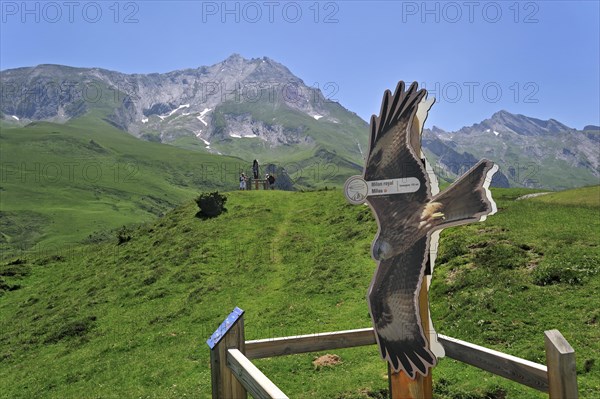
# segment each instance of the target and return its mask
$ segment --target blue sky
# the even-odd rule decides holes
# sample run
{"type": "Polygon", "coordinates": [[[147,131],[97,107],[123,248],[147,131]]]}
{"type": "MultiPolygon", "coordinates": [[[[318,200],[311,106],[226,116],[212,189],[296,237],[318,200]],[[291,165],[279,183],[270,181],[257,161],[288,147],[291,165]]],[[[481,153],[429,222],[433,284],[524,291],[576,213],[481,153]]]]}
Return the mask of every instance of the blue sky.
{"type": "Polygon", "coordinates": [[[398,80],[416,81],[424,85],[438,101],[432,110],[427,125],[452,130],[481,121],[502,109],[542,119],[554,118],[572,127],[581,128],[587,124],[600,124],[600,1],[458,1],[454,2],[390,1],[246,1],[242,2],[202,1],[72,1],[38,2],[2,1],[0,9],[0,69],[49,63],[104,68],[129,73],[163,72],[214,64],[237,52],[247,58],[267,56],[285,65],[308,85],[326,88],[324,94],[367,120],[374,113],[378,113],[382,94],[386,88],[394,88],[398,80]]]}

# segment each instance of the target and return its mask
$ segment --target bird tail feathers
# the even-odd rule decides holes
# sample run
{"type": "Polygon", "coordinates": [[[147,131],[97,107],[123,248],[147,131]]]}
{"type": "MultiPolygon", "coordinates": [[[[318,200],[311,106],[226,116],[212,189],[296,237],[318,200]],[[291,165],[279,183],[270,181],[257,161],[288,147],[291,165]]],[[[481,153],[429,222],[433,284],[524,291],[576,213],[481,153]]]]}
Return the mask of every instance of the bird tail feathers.
{"type": "Polygon", "coordinates": [[[417,372],[424,376],[428,375],[428,369],[432,367],[436,364],[436,358],[422,342],[401,340],[402,341],[394,341],[388,340],[377,333],[382,357],[390,363],[394,372],[403,371],[412,379],[415,379],[417,372]]]}

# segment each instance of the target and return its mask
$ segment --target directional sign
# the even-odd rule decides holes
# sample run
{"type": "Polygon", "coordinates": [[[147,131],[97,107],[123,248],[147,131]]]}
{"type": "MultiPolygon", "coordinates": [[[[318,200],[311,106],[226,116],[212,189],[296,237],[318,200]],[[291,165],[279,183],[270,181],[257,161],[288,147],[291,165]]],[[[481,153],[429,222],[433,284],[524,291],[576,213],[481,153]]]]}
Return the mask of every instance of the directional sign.
{"type": "Polygon", "coordinates": [[[217,329],[206,342],[211,350],[215,347],[244,312],[241,308],[235,307],[234,309],[221,324],[217,329]]]}
{"type": "Polygon", "coordinates": [[[365,181],[359,174],[348,179],[344,188],[344,193],[349,202],[356,204],[363,203],[368,196],[400,194],[412,193],[418,191],[420,187],[420,182],[417,178],[411,177],[370,181],[365,181]]]}

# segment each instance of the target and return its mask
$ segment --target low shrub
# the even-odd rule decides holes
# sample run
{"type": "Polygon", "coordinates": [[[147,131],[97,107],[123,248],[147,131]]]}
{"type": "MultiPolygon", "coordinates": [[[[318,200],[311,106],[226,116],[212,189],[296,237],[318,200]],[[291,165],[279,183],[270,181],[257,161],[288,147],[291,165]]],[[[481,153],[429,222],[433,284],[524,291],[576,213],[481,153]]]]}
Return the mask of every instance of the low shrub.
{"type": "Polygon", "coordinates": [[[196,215],[196,217],[205,218],[211,218],[216,217],[223,213],[227,211],[224,206],[227,200],[227,197],[218,193],[217,191],[210,193],[203,193],[195,199],[195,201],[199,208],[199,211],[196,215]]]}

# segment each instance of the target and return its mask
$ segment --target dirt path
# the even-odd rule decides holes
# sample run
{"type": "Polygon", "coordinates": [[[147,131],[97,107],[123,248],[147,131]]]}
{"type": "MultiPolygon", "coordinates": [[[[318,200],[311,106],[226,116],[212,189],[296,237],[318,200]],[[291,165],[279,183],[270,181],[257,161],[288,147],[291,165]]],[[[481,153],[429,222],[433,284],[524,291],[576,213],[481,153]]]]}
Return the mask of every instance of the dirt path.
{"type": "Polygon", "coordinates": [[[543,192],[539,193],[536,193],[524,195],[520,197],[516,198],[516,201],[532,198],[544,195],[551,194],[551,192],[543,192]]]}

